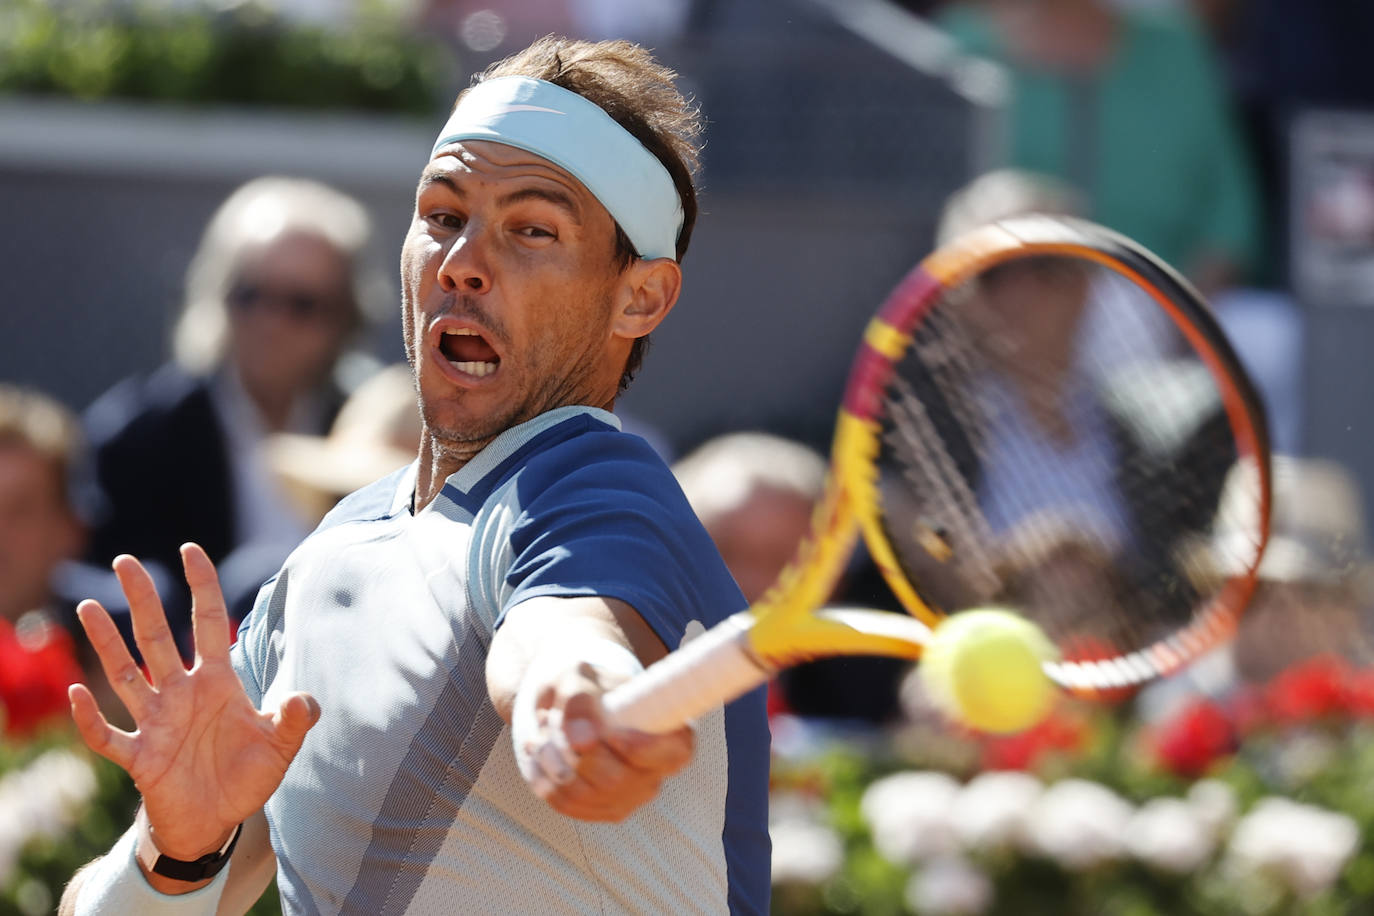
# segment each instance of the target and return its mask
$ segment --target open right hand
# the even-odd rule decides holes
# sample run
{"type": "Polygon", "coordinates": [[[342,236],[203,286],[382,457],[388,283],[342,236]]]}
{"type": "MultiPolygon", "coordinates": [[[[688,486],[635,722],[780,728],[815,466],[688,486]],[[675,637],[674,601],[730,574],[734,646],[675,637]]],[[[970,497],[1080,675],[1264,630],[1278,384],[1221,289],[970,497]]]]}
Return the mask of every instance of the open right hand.
{"type": "Polygon", "coordinates": [[[112,565],[129,604],[135,639],[149,673],[147,678],[135,663],[108,613],[95,600],[82,601],[77,613],[113,689],[133,717],[137,729],[130,733],[113,727],[102,714],[90,690],[79,683],[68,690],[74,719],[87,746],[128,771],[143,797],[145,812],[160,850],[173,858],[192,860],[221,846],[233,828],[266,804],[320,713],[317,703],[306,693],[286,695],[276,712],[256,710],[246,694],[229,660],[229,619],[214,566],[199,545],[187,544],[180,551],[191,595],[196,658],[190,670],[183,665],[151,578],[138,560],[123,554],[112,565]]]}

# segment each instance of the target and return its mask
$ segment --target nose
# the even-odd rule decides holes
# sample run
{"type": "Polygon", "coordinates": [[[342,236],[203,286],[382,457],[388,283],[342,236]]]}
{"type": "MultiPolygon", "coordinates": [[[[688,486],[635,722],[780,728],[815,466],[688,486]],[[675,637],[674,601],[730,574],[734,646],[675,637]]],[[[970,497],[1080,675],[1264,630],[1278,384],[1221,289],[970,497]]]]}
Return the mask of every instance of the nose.
{"type": "Polygon", "coordinates": [[[492,284],[488,257],[482,229],[474,222],[470,222],[454,240],[439,266],[438,281],[441,288],[447,292],[483,293],[488,291],[492,284]]]}

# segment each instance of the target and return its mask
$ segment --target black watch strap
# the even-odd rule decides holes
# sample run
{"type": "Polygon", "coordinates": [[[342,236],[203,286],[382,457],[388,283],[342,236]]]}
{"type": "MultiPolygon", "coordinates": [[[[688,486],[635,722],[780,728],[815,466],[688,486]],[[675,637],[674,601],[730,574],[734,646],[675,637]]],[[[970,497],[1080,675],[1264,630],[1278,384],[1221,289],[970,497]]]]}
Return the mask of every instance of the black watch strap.
{"type": "Polygon", "coordinates": [[[148,847],[139,858],[150,871],[162,876],[185,882],[198,882],[214,877],[228,863],[242,831],[242,824],[238,824],[226,842],[220,849],[193,860],[180,860],[167,856],[157,849],[150,830],[146,837],[148,847]]]}

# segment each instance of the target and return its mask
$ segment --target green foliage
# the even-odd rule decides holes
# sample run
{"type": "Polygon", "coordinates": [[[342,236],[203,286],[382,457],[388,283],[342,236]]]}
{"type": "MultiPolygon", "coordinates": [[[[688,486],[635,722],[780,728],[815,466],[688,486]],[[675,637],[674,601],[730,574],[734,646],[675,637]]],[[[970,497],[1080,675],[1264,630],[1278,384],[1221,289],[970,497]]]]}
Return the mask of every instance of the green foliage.
{"type": "Polygon", "coordinates": [[[61,95],[85,100],[115,98],[193,104],[267,105],[304,108],[368,110],[429,115],[444,104],[453,79],[453,58],[444,46],[417,36],[391,16],[360,11],[340,28],[289,23],[251,2],[221,9],[199,8],[168,10],[148,2],[124,3],[108,0],[0,0],[0,92],[61,95]]]}

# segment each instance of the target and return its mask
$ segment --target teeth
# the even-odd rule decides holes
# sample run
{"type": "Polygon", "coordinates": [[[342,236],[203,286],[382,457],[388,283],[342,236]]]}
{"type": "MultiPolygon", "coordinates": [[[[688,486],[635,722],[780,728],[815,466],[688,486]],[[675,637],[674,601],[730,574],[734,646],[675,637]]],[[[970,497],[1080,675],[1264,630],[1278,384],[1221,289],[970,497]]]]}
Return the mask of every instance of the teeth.
{"type": "Polygon", "coordinates": [[[497,364],[492,362],[476,361],[466,361],[460,362],[450,360],[450,364],[460,371],[473,376],[482,377],[494,372],[497,368],[497,364]]]}
{"type": "Polygon", "coordinates": [[[477,332],[469,328],[454,329],[450,328],[442,332],[446,335],[459,336],[478,336],[477,332]]]}

